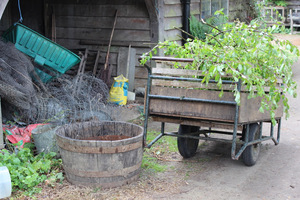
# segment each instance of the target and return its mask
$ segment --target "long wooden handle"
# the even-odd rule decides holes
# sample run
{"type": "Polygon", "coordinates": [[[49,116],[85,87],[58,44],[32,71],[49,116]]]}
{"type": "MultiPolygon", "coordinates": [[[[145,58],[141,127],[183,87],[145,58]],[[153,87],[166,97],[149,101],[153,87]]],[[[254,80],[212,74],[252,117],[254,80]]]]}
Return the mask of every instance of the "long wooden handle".
{"type": "Polygon", "coordinates": [[[116,10],[114,23],[113,26],[109,42],[108,50],[106,56],[104,68],[106,70],[108,66],[108,62],[110,50],[112,40],[114,32],[114,30],[116,25],[118,10],[116,10]]]}

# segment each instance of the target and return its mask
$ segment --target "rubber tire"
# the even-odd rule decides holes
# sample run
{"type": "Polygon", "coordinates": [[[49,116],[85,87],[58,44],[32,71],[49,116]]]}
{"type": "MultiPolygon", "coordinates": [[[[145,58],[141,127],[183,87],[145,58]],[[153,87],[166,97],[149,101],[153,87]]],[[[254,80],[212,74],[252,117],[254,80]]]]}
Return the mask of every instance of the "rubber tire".
{"type": "MultiPolygon", "coordinates": [[[[243,161],[246,166],[251,166],[255,165],[255,164],[258,159],[261,147],[261,143],[259,143],[257,144],[251,145],[247,147],[244,151],[242,155],[243,161]]],[[[253,123],[249,125],[249,134],[248,141],[250,142],[254,140],[259,138],[259,130],[260,132],[259,124],[257,123],[253,123]]],[[[246,133],[242,134],[245,135],[246,133]]],[[[246,129],[245,130],[246,132],[246,129]]]]}
{"type": "MultiPolygon", "coordinates": [[[[193,157],[196,153],[198,147],[199,141],[199,139],[195,139],[178,137],[177,140],[177,144],[179,152],[183,158],[188,158],[193,157]]],[[[189,133],[198,131],[200,128],[200,127],[184,125],[180,125],[179,127],[178,134],[180,135],[184,135],[189,134],[189,133]]]]}

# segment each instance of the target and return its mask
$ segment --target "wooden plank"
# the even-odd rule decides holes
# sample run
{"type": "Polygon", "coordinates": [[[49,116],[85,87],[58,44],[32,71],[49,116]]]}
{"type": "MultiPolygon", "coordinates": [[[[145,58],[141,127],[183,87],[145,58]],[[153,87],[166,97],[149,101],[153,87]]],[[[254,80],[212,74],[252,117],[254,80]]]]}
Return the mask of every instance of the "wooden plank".
{"type": "Polygon", "coordinates": [[[125,78],[126,77],[127,71],[126,66],[127,66],[128,50],[130,50],[126,47],[122,47],[120,49],[119,47],[118,62],[117,74],[118,76],[122,74],[125,78]]]}
{"type": "Polygon", "coordinates": [[[169,17],[175,17],[182,16],[182,11],[181,4],[174,4],[170,5],[165,5],[164,12],[164,17],[168,18],[169,17]]]}
{"type": "MultiPolygon", "coordinates": [[[[196,88],[200,89],[200,88],[204,89],[217,90],[221,90],[217,84],[213,83],[207,83],[209,84],[198,82],[181,81],[175,80],[170,81],[168,80],[158,80],[156,79],[152,81],[152,84],[156,86],[169,87],[189,88],[196,88]]],[[[235,84],[227,84],[223,83],[222,88],[225,91],[230,91],[234,90],[235,86],[235,84]]],[[[241,91],[244,92],[248,92],[248,91],[247,87],[243,85],[241,88],[241,91]]],[[[269,92],[270,91],[270,87],[264,87],[265,92],[269,92]]],[[[256,88],[257,87],[253,86],[253,90],[256,90],[256,88]]]]}
{"type": "MultiPolygon", "coordinates": [[[[103,40],[96,40],[76,39],[59,39],[58,37],[57,42],[57,43],[69,49],[80,49],[84,48],[93,49],[98,49],[104,46],[107,46],[109,42],[107,39],[103,40]]],[[[149,42],[131,41],[112,41],[112,45],[114,46],[123,47],[128,47],[130,43],[131,44],[133,48],[143,48],[150,47],[150,46],[149,42]]]]}
{"type": "Polygon", "coordinates": [[[165,22],[166,26],[165,25],[165,30],[171,30],[175,28],[173,27],[182,27],[182,18],[180,15],[179,17],[165,18],[165,22]]]}
{"type": "Polygon", "coordinates": [[[181,4],[181,1],[179,0],[164,0],[164,4],[168,5],[173,4],[178,4],[176,5],[181,4]]]}
{"type": "MultiPolygon", "coordinates": [[[[222,105],[214,103],[206,103],[196,102],[180,101],[172,100],[154,99],[150,98],[150,106],[149,108],[150,114],[177,117],[190,118],[199,119],[220,121],[227,122],[233,122],[234,118],[235,110],[235,106],[231,105],[222,105]]],[[[210,91],[187,89],[177,88],[173,88],[151,87],[151,94],[157,95],[161,95],[179,97],[199,98],[203,99],[212,100],[221,100],[234,101],[234,96],[230,92],[223,95],[222,100],[219,96],[219,91],[210,91]]]]}
{"type": "MultiPolygon", "coordinates": [[[[150,22],[150,27],[151,43],[157,43],[159,40],[159,17],[157,13],[156,1],[152,0],[144,0],[145,3],[149,14],[150,22]]],[[[153,48],[154,44],[152,47],[153,48]]]]}
{"type": "Polygon", "coordinates": [[[193,70],[181,69],[177,69],[161,68],[153,68],[152,70],[152,74],[161,75],[166,75],[178,77],[179,76],[189,76],[193,77],[194,76],[198,76],[202,75],[202,71],[193,70]]]}
{"type": "Polygon", "coordinates": [[[138,3],[141,4],[141,2],[134,0],[100,0],[102,1],[96,0],[75,0],[77,1],[71,0],[46,0],[47,3],[60,4],[65,4],[63,5],[70,4],[85,4],[102,5],[108,5],[106,4],[115,5],[133,5],[138,3]]]}
{"type": "MultiPolygon", "coordinates": [[[[156,86],[169,87],[186,88],[203,89],[207,89],[220,90],[219,86],[215,85],[217,84],[210,83],[206,84],[207,83],[195,82],[184,81],[172,80],[158,80],[156,79],[152,81],[152,85],[156,86]]],[[[234,89],[235,85],[225,84],[223,84],[222,89],[228,91],[228,90],[230,91],[234,89]]]]}
{"type": "MultiPolygon", "coordinates": [[[[153,121],[157,121],[162,122],[179,124],[183,125],[198,126],[202,128],[211,128],[224,129],[233,130],[234,127],[233,124],[223,123],[219,123],[211,121],[203,121],[195,119],[183,118],[178,118],[163,116],[155,116],[151,116],[153,120],[153,121]]],[[[238,131],[242,131],[242,126],[238,126],[238,131]]]]}
{"type": "Polygon", "coordinates": [[[135,73],[135,78],[139,78],[146,79],[148,78],[148,72],[146,68],[144,67],[142,67],[138,66],[137,68],[136,66],[135,73]]]}
{"type": "Polygon", "coordinates": [[[130,49],[127,62],[127,67],[129,71],[127,72],[128,76],[127,78],[129,79],[129,86],[128,90],[133,92],[134,90],[135,74],[135,70],[136,64],[135,66],[136,56],[136,49],[132,48],[130,48],[130,49]]]}
{"type": "MultiPolygon", "coordinates": [[[[235,105],[219,104],[215,103],[193,102],[175,100],[159,99],[150,98],[149,110],[151,115],[154,115],[195,119],[210,120],[214,121],[227,122],[234,122],[235,110],[235,105]]],[[[177,97],[196,98],[210,100],[234,101],[235,98],[232,92],[225,92],[221,98],[219,96],[219,91],[213,91],[177,88],[169,88],[157,87],[153,86],[151,89],[151,94],[156,95],[160,95],[177,97]]],[[[246,123],[262,121],[270,121],[270,116],[269,112],[265,111],[264,113],[259,112],[261,98],[256,98],[248,99],[248,93],[241,93],[241,99],[239,112],[239,116],[238,123],[246,123]]],[[[283,107],[281,103],[279,107],[276,111],[275,118],[282,117],[283,113],[283,107]]]]}
{"type": "Polygon", "coordinates": [[[61,4],[51,4],[49,1],[49,5],[51,5],[55,6],[56,15],[59,16],[80,16],[101,17],[109,17],[107,16],[113,17],[115,12],[115,10],[119,10],[118,16],[121,17],[138,17],[147,18],[148,16],[146,7],[144,4],[122,5],[110,5],[80,4],[70,4],[66,6],[66,5],[59,3],[61,4]]]}
{"type": "MultiPolygon", "coordinates": [[[[262,113],[259,111],[261,99],[263,99],[260,97],[248,99],[248,95],[245,93],[241,93],[241,102],[239,116],[239,122],[241,123],[245,123],[261,121],[268,121],[271,119],[269,111],[264,111],[266,112],[262,113]]],[[[275,118],[279,118],[283,116],[283,104],[281,103],[280,102],[279,107],[275,112],[275,118]]]]}
{"type": "MultiPolygon", "coordinates": [[[[57,39],[81,39],[83,40],[87,38],[90,40],[107,40],[107,42],[109,38],[111,33],[111,29],[102,29],[80,28],[64,28],[58,27],[57,30],[57,39]]],[[[133,41],[146,42],[150,42],[151,40],[149,31],[137,30],[118,30],[116,29],[113,37],[113,41],[133,41]]]]}
{"type": "MultiPolygon", "coordinates": [[[[157,4],[159,12],[158,13],[158,41],[165,41],[164,32],[165,26],[164,28],[165,24],[164,15],[165,12],[164,7],[165,9],[164,2],[162,1],[158,1],[157,4]]],[[[159,50],[158,53],[158,55],[164,55],[163,50],[159,50]]]]}
{"type": "MultiPolygon", "coordinates": [[[[165,40],[170,40],[172,41],[181,40],[182,31],[181,33],[181,31],[176,29],[177,30],[167,30],[166,29],[165,34],[164,36],[165,40]]],[[[181,28],[180,26],[179,28],[181,28]]]]}
{"type": "Polygon", "coordinates": [[[118,64],[118,69],[117,74],[119,75],[123,74],[127,79],[128,77],[128,83],[129,87],[128,89],[129,91],[133,91],[134,87],[135,71],[135,60],[136,50],[131,48],[123,48],[123,47],[119,49],[118,64]]]}
{"type": "MultiPolygon", "coordinates": [[[[100,17],[72,16],[57,16],[57,27],[63,27],[82,28],[86,28],[101,29],[106,28],[111,29],[112,25],[114,22],[114,18],[112,17],[100,17]]],[[[131,30],[131,29],[138,30],[150,30],[150,22],[149,18],[137,18],[119,17],[116,25],[116,29],[120,29],[131,30]]]]}
{"type": "Polygon", "coordinates": [[[145,88],[145,87],[147,84],[147,79],[143,79],[135,77],[135,89],[138,88],[145,88]]]}

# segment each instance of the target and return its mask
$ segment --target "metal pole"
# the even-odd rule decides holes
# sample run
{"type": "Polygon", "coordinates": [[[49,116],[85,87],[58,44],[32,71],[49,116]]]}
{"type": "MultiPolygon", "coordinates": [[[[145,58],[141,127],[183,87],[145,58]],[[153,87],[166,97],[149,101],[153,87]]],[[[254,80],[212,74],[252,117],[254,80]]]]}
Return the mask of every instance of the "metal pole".
{"type": "MultiPolygon", "coordinates": [[[[239,158],[235,156],[236,152],[236,145],[237,129],[238,124],[239,110],[239,106],[240,105],[236,104],[236,109],[234,121],[234,128],[233,132],[232,143],[231,156],[233,160],[237,160],[239,158]]],[[[241,90],[241,80],[239,80],[238,83],[237,88],[239,93],[241,90]]]]}
{"type": "MultiPolygon", "coordinates": [[[[189,30],[189,26],[190,10],[190,6],[191,0],[181,0],[181,1],[183,5],[183,17],[182,15],[183,19],[182,18],[183,26],[183,30],[188,33],[190,32],[189,30]]],[[[187,34],[183,32],[182,33],[183,39],[183,43],[185,43],[188,38],[188,34],[187,34]]]]}
{"type": "Polygon", "coordinates": [[[147,85],[146,96],[146,97],[145,114],[144,112],[145,116],[144,125],[144,139],[143,137],[144,146],[146,146],[147,132],[148,121],[149,113],[149,98],[151,83],[151,77],[150,79],[151,72],[151,68],[147,65],[145,64],[146,69],[147,67],[148,73],[147,85]]]}

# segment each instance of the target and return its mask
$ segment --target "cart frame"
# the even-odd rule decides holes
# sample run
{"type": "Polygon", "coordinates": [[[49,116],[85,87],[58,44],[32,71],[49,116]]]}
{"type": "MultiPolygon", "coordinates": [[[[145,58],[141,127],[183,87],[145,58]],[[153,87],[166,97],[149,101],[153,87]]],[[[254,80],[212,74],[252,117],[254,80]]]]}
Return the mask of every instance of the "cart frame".
{"type": "MultiPolygon", "coordinates": [[[[275,145],[278,145],[280,140],[281,117],[274,118],[277,122],[277,139],[274,135],[274,127],[270,120],[258,121],[259,125],[259,138],[249,141],[249,129],[250,123],[238,123],[239,112],[240,106],[234,101],[212,100],[198,98],[178,97],[163,95],[154,95],[150,93],[152,84],[152,80],[156,79],[167,80],[190,81],[200,82],[204,79],[192,78],[188,78],[176,77],[153,75],[151,67],[149,65],[145,64],[148,74],[147,85],[145,97],[145,101],[144,140],[144,147],[149,148],[163,136],[169,136],[212,141],[216,141],[232,143],[231,150],[231,158],[234,160],[238,160],[247,147],[256,144],[269,140],[273,141],[275,145]],[[235,106],[235,114],[233,123],[226,123],[218,121],[190,119],[186,119],[178,118],[174,119],[170,116],[158,116],[157,121],[161,121],[161,133],[152,141],[146,145],[148,122],[150,115],[149,109],[150,99],[159,99],[180,101],[193,102],[198,102],[211,103],[225,105],[231,105],[235,106]],[[208,128],[186,135],[179,135],[178,132],[165,132],[165,122],[177,123],[182,124],[186,123],[208,128]],[[207,133],[215,133],[219,134],[232,135],[232,139],[214,138],[208,137],[207,133]],[[270,136],[262,136],[262,129],[263,123],[270,123],[270,136]],[[237,131],[241,130],[241,126],[245,128],[244,141],[237,141],[237,136],[241,136],[243,135],[237,131]],[[233,132],[221,130],[212,130],[212,127],[222,127],[222,129],[233,129],[233,132]],[[193,134],[202,134],[205,136],[193,136],[193,134]],[[242,145],[237,151],[237,145],[241,144],[242,145]]],[[[165,57],[152,57],[153,62],[154,61],[188,62],[193,62],[193,59],[185,59],[165,57]]],[[[241,82],[228,81],[224,80],[223,82],[237,84],[238,91],[241,92],[241,82]]],[[[216,83],[216,80],[209,80],[210,83],[216,83]]]]}

